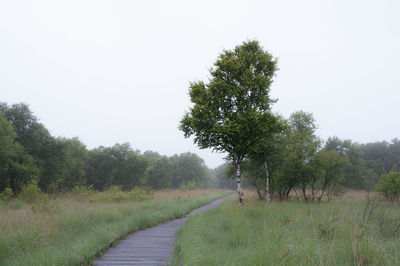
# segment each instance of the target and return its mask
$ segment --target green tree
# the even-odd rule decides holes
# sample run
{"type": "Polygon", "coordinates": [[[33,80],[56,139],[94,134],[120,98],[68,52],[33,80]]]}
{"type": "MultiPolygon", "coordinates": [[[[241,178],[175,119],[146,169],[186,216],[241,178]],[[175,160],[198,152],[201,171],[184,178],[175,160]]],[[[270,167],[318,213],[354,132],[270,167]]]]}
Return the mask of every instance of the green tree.
{"type": "Polygon", "coordinates": [[[376,190],[385,196],[385,198],[391,200],[396,200],[400,205],[400,173],[398,172],[391,172],[387,174],[384,174],[379,182],[376,186],[376,190]]]}
{"type": "MultiPolygon", "coordinates": [[[[362,154],[360,149],[358,145],[354,143],[350,140],[341,140],[337,137],[332,137],[327,140],[325,145],[324,150],[334,152],[345,158],[349,159],[349,164],[346,165],[344,169],[344,175],[342,183],[346,187],[354,189],[362,189],[367,187],[366,181],[367,183],[366,176],[371,177],[368,179],[376,179],[370,175],[374,173],[368,173],[366,168],[364,159],[362,158],[362,154]]],[[[372,183],[376,184],[377,180],[372,183]]]]}
{"type": "Polygon", "coordinates": [[[24,148],[16,140],[17,136],[11,124],[10,124],[0,112],[0,191],[2,191],[9,186],[15,193],[19,191],[25,183],[36,178],[38,176],[39,172],[35,165],[32,157],[24,151],[24,148]]]}
{"type": "Polygon", "coordinates": [[[251,150],[253,146],[260,142],[267,133],[273,116],[270,109],[273,102],[269,94],[270,88],[277,66],[277,61],[268,52],[264,51],[257,41],[248,41],[238,46],[233,50],[225,50],[219,57],[210,71],[211,78],[207,84],[202,81],[190,83],[190,98],[194,105],[185,115],[181,121],[180,128],[186,137],[194,136],[194,141],[201,149],[210,148],[219,152],[226,152],[230,161],[236,166],[239,204],[243,207],[243,192],[241,184],[241,163],[251,150]]]}
{"type": "Polygon", "coordinates": [[[57,185],[62,188],[72,189],[77,185],[86,185],[85,172],[87,156],[87,151],[86,147],[78,138],[74,138],[70,139],[63,138],[58,140],[62,146],[62,157],[63,159],[61,164],[59,164],[59,168],[57,174],[57,185]]]}
{"type": "Polygon", "coordinates": [[[291,115],[288,121],[289,130],[287,131],[286,150],[285,159],[286,163],[285,168],[285,175],[290,179],[294,181],[291,185],[299,185],[305,200],[307,201],[310,196],[306,193],[307,185],[313,182],[313,178],[315,178],[312,163],[321,144],[321,140],[317,137],[315,132],[317,127],[314,119],[311,113],[299,111],[291,115]]]}
{"type": "MultiPolygon", "coordinates": [[[[265,178],[264,177],[265,199],[268,204],[271,199],[271,181],[270,183],[271,175],[271,167],[270,163],[274,164],[277,158],[276,157],[279,153],[280,149],[278,145],[280,143],[280,139],[286,127],[287,127],[286,122],[283,118],[279,116],[275,116],[270,122],[268,126],[264,132],[264,135],[260,142],[254,145],[249,155],[250,162],[249,163],[250,169],[260,170],[260,163],[263,165],[265,178]]],[[[261,199],[260,193],[257,186],[256,175],[257,174],[253,173],[253,183],[257,188],[257,193],[261,199]]]]}
{"type": "Polygon", "coordinates": [[[108,151],[109,149],[102,146],[98,147],[98,148],[88,151],[88,154],[86,168],[86,179],[88,185],[93,185],[93,188],[97,190],[103,190],[111,186],[113,181],[112,176],[114,165],[113,157],[111,155],[108,151]]]}
{"type": "Polygon", "coordinates": [[[13,104],[11,107],[4,103],[0,103],[0,111],[11,124],[15,130],[16,136],[16,141],[21,144],[26,152],[33,157],[35,163],[40,172],[39,186],[44,190],[46,190],[48,185],[54,182],[57,175],[57,171],[59,168],[58,162],[62,162],[62,154],[61,149],[56,140],[52,137],[48,131],[38,120],[36,116],[32,113],[27,104],[19,103],[21,104],[13,104]]]}
{"type": "Polygon", "coordinates": [[[128,190],[135,188],[133,187],[144,185],[145,181],[145,173],[148,166],[148,160],[139,153],[139,151],[130,151],[126,159],[114,173],[115,177],[114,180],[119,182],[114,183],[117,185],[120,185],[123,189],[128,190]]]}
{"type": "Polygon", "coordinates": [[[193,153],[187,152],[188,153],[183,153],[179,155],[172,156],[170,159],[172,163],[173,175],[172,180],[172,187],[177,188],[182,184],[193,182],[199,184],[206,181],[207,168],[205,164],[203,159],[193,153]]]}
{"type": "Polygon", "coordinates": [[[344,170],[346,166],[350,165],[350,161],[344,156],[332,151],[328,151],[324,149],[316,153],[315,166],[317,173],[315,174],[316,178],[312,180],[312,199],[314,202],[315,198],[320,202],[326,193],[329,201],[331,197],[337,190],[338,186],[342,183],[344,176],[344,170]],[[319,195],[316,195],[315,186],[317,185],[320,191],[319,195]]]}
{"type": "Polygon", "coordinates": [[[161,156],[150,163],[147,174],[147,185],[148,185],[155,189],[160,189],[169,188],[171,185],[172,173],[172,165],[168,157],[164,156],[161,156]]]}

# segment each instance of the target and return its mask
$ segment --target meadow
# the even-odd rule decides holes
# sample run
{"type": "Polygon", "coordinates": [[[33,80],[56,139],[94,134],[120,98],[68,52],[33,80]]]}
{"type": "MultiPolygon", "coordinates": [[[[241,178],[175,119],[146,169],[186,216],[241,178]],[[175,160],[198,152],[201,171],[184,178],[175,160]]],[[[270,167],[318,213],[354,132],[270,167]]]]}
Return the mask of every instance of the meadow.
{"type": "Polygon", "coordinates": [[[296,201],[274,202],[268,205],[264,201],[258,201],[254,192],[245,191],[245,207],[239,208],[236,197],[232,196],[217,208],[191,217],[179,231],[175,251],[174,265],[400,265],[400,206],[395,203],[382,201],[377,195],[371,195],[367,198],[365,192],[348,192],[343,197],[335,199],[329,203],[325,202],[318,204],[307,203],[296,201]]]}
{"type": "Polygon", "coordinates": [[[156,191],[138,199],[138,192],[124,193],[117,189],[110,192],[98,192],[81,190],[74,193],[68,193],[45,200],[39,199],[32,203],[28,203],[17,198],[7,203],[0,201],[0,265],[87,265],[97,256],[118,240],[135,231],[149,227],[168,220],[183,216],[194,208],[204,205],[231,192],[220,190],[212,190],[200,189],[183,191],[177,190],[156,191]]]}

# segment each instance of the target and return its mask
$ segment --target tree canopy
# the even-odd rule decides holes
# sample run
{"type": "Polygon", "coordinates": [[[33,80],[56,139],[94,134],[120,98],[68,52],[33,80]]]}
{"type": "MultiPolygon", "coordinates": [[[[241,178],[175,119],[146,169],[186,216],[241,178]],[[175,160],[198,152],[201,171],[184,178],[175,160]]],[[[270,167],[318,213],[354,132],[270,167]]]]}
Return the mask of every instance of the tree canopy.
{"type": "Polygon", "coordinates": [[[210,148],[216,151],[225,152],[237,168],[239,202],[242,206],[243,196],[240,184],[240,164],[254,146],[261,142],[270,131],[275,118],[271,112],[271,106],[274,101],[269,94],[271,84],[277,68],[277,60],[269,53],[263,49],[257,41],[247,41],[231,50],[226,50],[221,53],[211,69],[209,82],[205,83],[201,81],[191,83],[189,93],[193,106],[184,116],[179,127],[184,133],[185,137],[193,136],[196,144],[201,148],[210,148]]]}

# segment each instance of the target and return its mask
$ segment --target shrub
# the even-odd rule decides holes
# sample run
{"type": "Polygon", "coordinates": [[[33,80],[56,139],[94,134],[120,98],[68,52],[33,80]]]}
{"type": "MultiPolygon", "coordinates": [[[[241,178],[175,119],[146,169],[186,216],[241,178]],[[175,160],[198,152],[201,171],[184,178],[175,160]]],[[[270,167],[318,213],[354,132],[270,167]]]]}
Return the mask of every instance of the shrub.
{"type": "Polygon", "coordinates": [[[80,186],[76,185],[72,190],[72,194],[80,196],[89,196],[94,193],[93,186],[94,185],[84,186],[80,186]]]}
{"type": "Polygon", "coordinates": [[[390,172],[389,174],[385,174],[376,186],[376,190],[382,194],[386,199],[393,201],[396,200],[400,205],[400,173],[398,172],[390,172]]]}
{"type": "Polygon", "coordinates": [[[11,198],[13,194],[13,192],[11,188],[5,188],[5,190],[1,193],[0,194],[0,200],[2,200],[8,202],[11,198]]]}
{"type": "Polygon", "coordinates": [[[57,211],[59,208],[58,204],[55,202],[51,204],[50,199],[48,194],[42,193],[41,192],[36,180],[33,180],[28,183],[22,188],[21,193],[18,195],[18,199],[15,201],[21,200],[28,203],[32,203],[32,204],[31,208],[33,212],[52,211],[57,211]]]}
{"type": "Polygon", "coordinates": [[[187,183],[182,182],[180,185],[179,189],[184,191],[187,190],[191,190],[196,188],[196,182],[194,180],[190,180],[192,181],[188,181],[187,183]]]}
{"type": "Polygon", "coordinates": [[[55,183],[51,183],[48,187],[47,192],[53,194],[55,194],[57,192],[58,188],[57,184],[55,183]]]}
{"type": "Polygon", "coordinates": [[[50,204],[50,200],[49,195],[40,193],[38,197],[35,202],[34,201],[31,207],[31,208],[33,212],[37,212],[50,211],[58,209],[58,205],[52,204],[50,204]]]}
{"type": "Polygon", "coordinates": [[[144,190],[146,189],[136,188],[131,191],[127,192],[122,191],[121,187],[119,186],[111,186],[107,191],[94,193],[90,196],[89,201],[92,202],[121,202],[130,200],[135,201],[141,201],[149,199],[149,195],[153,192],[144,190]]]}
{"type": "Polygon", "coordinates": [[[132,191],[128,192],[128,197],[130,200],[139,201],[148,200],[149,198],[150,193],[152,193],[152,191],[147,191],[144,189],[138,188],[134,188],[132,191]]]}
{"type": "Polygon", "coordinates": [[[40,196],[40,188],[39,188],[36,180],[32,180],[24,186],[23,187],[20,194],[19,193],[19,198],[26,202],[32,203],[38,200],[40,196]]]}

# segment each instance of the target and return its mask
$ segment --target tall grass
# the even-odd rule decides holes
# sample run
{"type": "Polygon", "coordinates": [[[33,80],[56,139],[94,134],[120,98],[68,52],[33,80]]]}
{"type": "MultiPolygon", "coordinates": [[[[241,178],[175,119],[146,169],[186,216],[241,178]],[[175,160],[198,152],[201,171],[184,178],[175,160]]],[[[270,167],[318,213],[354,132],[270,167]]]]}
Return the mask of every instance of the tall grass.
{"type": "Polygon", "coordinates": [[[35,211],[32,204],[28,204],[17,201],[0,204],[0,265],[72,265],[88,263],[112,243],[128,234],[173,218],[180,217],[192,209],[203,205],[227,194],[221,191],[204,190],[200,192],[192,191],[195,196],[191,197],[190,192],[169,191],[169,193],[163,192],[156,192],[151,200],[141,201],[141,202],[126,200],[122,202],[96,202],[83,198],[78,198],[71,194],[51,200],[47,205],[52,206],[41,211],[35,211]]]}
{"type": "Polygon", "coordinates": [[[365,198],[354,193],[329,203],[315,204],[309,204],[298,202],[275,202],[268,205],[253,198],[247,201],[245,207],[241,208],[237,206],[236,198],[231,198],[215,209],[192,217],[185,224],[178,234],[178,241],[175,248],[175,264],[190,265],[400,265],[400,232],[395,232],[400,220],[400,208],[395,205],[381,202],[377,205],[370,204],[367,209],[365,198]],[[368,216],[373,207],[372,213],[368,222],[364,212],[368,216]]]}

